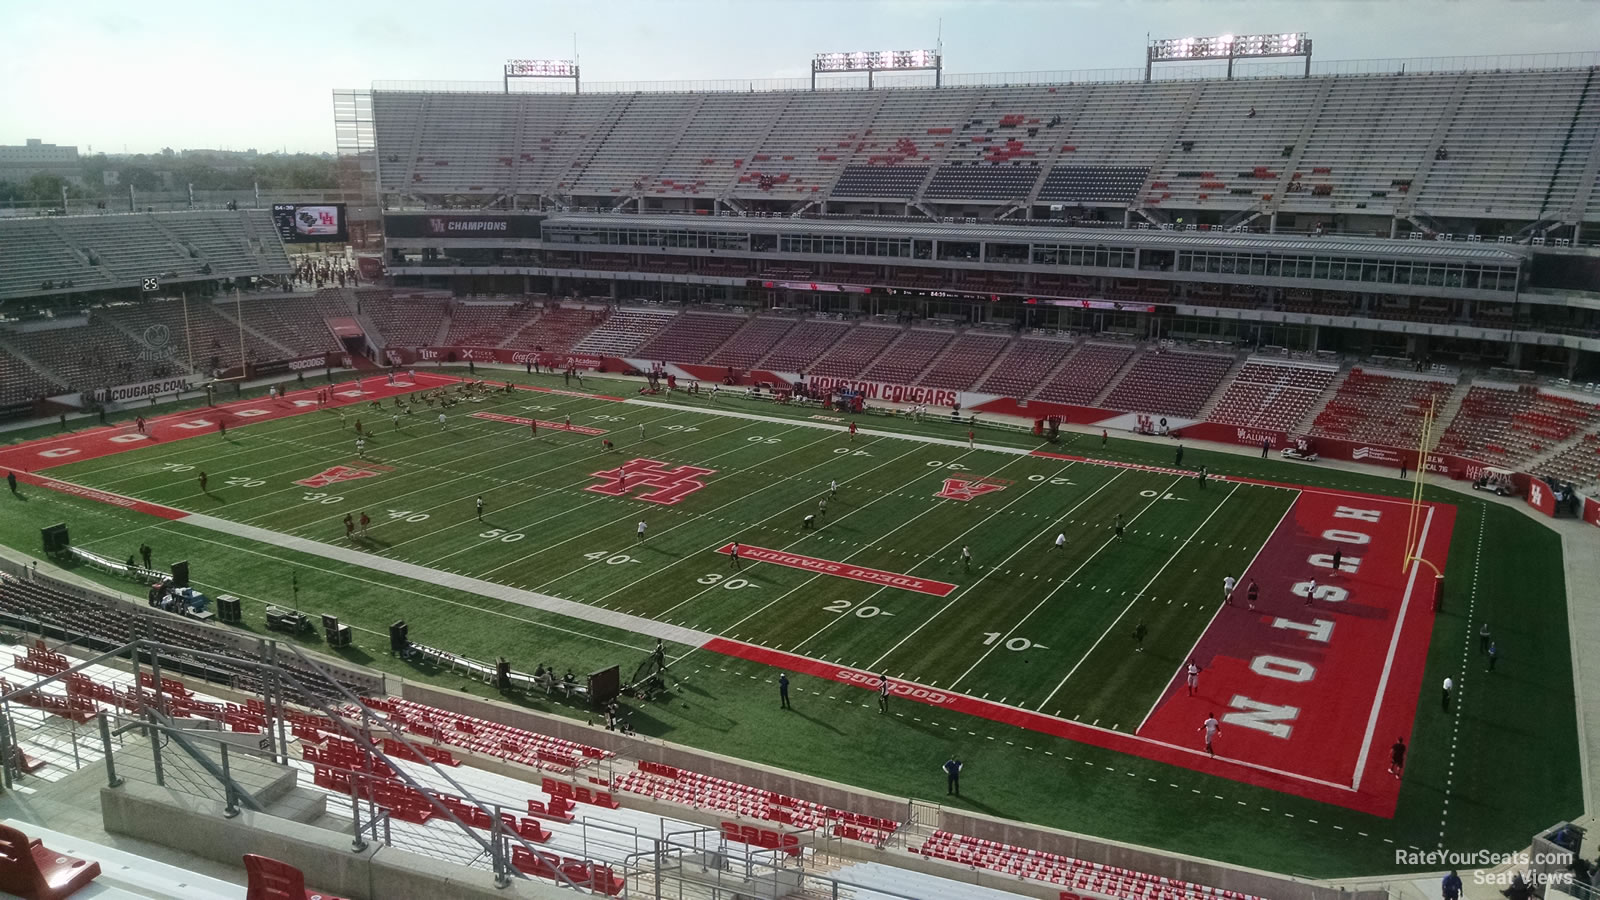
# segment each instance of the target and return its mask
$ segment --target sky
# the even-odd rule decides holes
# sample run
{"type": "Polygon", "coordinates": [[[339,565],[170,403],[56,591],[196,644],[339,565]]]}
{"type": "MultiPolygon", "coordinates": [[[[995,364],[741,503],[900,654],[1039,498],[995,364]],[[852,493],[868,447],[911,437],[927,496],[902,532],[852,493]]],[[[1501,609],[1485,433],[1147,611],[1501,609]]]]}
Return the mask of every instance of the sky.
{"type": "Polygon", "coordinates": [[[19,144],[30,137],[98,152],[155,152],[164,147],[332,152],[335,147],[331,93],[336,88],[367,88],[375,81],[498,81],[505,59],[569,59],[576,39],[585,83],[804,78],[815,52],[931,48],[941,35],[947,73],[1033,72],[1142,67],[1146,38],[1306,31],[1314,41],[1316,61],[1600,51],[1600,2],[1593,0],[893,0],[567,0],[336,3],[293,0],[267,4],[183,0],[35,2],[0,0],[0,32],[9,35],[0,62],[0,144],[19,144]]]}

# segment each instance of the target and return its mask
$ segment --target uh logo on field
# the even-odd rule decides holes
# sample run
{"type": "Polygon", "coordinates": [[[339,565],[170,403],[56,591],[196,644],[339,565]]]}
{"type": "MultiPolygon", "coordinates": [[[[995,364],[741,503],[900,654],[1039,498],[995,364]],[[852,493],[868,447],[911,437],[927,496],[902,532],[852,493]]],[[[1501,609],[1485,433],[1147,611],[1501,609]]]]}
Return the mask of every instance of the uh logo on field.
{"type": "Polygon", "coordinates": [[[1002,490],[1008,485],[1004,482],[956,478],[946,478],[940,491],[933,496],[940,498],[967,501],[985,494],[1002,490]]]}
{"type": "Polygon", "coordinates": [[[315,488],[322,488],[334,483],[376,476],[380,474],[376,471],[341,465],[328,468],[316,475],[294,482],[295,484],[315,488]]]}
{"type": "Polygon", "coordinates": [[[624,496],[641,487],[652,488],[648,492],[634,495],[637,500],[667,505],[677,504],[691,494],[705,487],[701,476],[714,474],[716,470],[686,465],[669,470],[666,464],[659,461],[639,458],[631,460],[616,468],[592,473],[594,477],[604,479],[601,483],[588,486],[584,490],[614,496],[624,496]]]}

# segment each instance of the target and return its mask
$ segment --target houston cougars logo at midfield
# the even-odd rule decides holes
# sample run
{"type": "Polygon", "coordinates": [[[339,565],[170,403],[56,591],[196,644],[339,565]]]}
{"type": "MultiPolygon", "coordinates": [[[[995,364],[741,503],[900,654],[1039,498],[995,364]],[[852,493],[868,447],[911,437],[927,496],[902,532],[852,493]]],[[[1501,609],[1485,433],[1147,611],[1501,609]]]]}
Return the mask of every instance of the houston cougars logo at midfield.
{"type": "Polygon", "coordinates": [[[381,472],[341,465],[337,465],[327,469],[314,476],[294,482],[295,484],[314,488],[322,488],[334,483],[378,476],[381,472]]]}
{"type": "Polygon", "coordinates": [[[940,498],[967,501],[988,493],[1004,490],[1007,484],[1002,483],[954,478],[948,478],[944,480],[942,489],[933,496],[940,498]]]}
{"type": "Polygon", "coordinates": [[[669,470],[663,462],[641,458],[631,460],[618,468],[592,473],[594,477],[605,479],[602,483],[589,486],[584,490],[615,496],[625,496],[638,487],[649,487],[654,489],[634,496],[636,500],[672,506],[705,486],[699,476],[714,474],[716,470],[685,465],[669,470]]]}

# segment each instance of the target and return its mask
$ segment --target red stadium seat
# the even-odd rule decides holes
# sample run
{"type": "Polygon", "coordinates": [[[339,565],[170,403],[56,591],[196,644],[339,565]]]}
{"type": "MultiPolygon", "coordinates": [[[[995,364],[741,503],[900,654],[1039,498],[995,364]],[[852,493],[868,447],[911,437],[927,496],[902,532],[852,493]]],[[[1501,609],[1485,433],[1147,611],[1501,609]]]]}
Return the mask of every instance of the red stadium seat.
{"type": "Polygon", "coordinates": [[[340,900],[340,898],[306,889],[303,876],[300,870],[284,862],[253,854],[247,854],[243,857],[248,876],[246,900],[340,900]]]}
{"type": "Polygon", "coordinates": [[[0,890],[30,900],[52,900],[69,896],[93,881],[101,872],[99,863],[62,855],[43,846],[39,839],[32,840],[16,829],[0,824],[0,890]]]}

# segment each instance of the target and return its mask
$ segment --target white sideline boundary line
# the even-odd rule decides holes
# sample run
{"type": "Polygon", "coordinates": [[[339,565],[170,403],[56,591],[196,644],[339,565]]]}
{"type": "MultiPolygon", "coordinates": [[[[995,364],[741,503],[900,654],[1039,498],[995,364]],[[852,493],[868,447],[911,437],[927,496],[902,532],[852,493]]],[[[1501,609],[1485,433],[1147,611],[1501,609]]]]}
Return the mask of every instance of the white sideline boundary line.
{"type": "MultiPolygon", "coordinates": [[[[1360,751],[1352,777],[1352,789],[1358,790],[1369,753],[1383,699],[1386,692],[1401,633],[1403,629],[1421,564],[1414,560],[1392,634],[1379,683],[1374,697],[1360,751]]],[[[1417,546],[1418,550],[1425,548],[1435,509],[1431,505],[1417,546]]],[[[1404,552],[1411,554],[1413,548],[1407,547],[1404,552]]]]}
{"type": "Polygon", "coordinates": [[[344,563],[497,599],[523,606],[679,643],[700,646],[716,636],[709,633],[591,606],[586,604],[466,576],[457,575],[415,564],[229,521],[203,514],[189,514],[178,522],[344,563]]]}
{"type": "MultiPolygon", "coordinates": [[[[1301,494],[1297,493],[1295,498],[1291,501],[1280,518],[1244,569],[1240,573],[1241,579],[1255,563],[1272,537],[1282,525],[1299,500],[1301,494]]],[[[1135,732],[1141,731],[1169,691],[1178,681],[1184,666],[1180,662],[1180,668],[1169,680],[1141,721],[1135,732]]],[[[1195,651],[1201,641],[1210,630],[1223,609],[1228,604],[1219,605],[1183,658],[1185,660],[1192,659],[1195,651]]]]}

